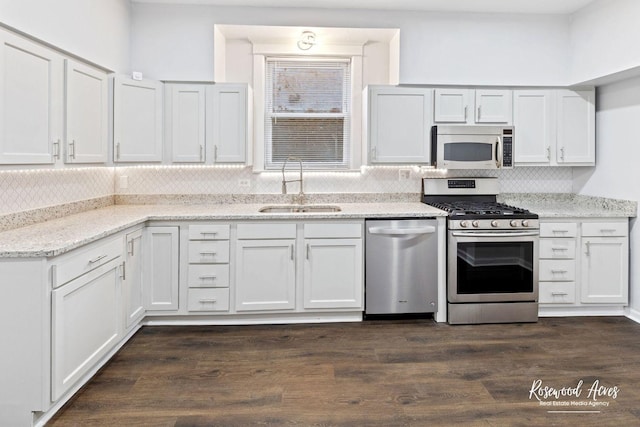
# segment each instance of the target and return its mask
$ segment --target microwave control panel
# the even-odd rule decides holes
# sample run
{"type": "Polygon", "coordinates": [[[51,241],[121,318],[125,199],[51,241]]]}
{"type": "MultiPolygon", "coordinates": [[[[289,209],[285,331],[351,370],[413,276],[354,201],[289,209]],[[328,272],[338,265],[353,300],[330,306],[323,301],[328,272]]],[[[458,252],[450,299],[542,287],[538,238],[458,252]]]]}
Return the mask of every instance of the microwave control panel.
{"type": "Polygon", "coordinates": [[[503,133],[502,162],[502,168],[513,168],[513,129],[504,129],[503,133]]]}

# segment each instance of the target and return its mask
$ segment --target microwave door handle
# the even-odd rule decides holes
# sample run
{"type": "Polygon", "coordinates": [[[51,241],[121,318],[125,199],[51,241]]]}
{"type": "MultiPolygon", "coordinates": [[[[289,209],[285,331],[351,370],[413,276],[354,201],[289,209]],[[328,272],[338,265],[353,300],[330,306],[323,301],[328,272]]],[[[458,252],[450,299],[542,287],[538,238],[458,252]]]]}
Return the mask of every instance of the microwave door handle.
{"type": "Polygon", "coordinates": [[[502,163],[502,159],[501,138],[497,136],[496,141],[496,164],[497,168],[500,168],[502,163]]]}

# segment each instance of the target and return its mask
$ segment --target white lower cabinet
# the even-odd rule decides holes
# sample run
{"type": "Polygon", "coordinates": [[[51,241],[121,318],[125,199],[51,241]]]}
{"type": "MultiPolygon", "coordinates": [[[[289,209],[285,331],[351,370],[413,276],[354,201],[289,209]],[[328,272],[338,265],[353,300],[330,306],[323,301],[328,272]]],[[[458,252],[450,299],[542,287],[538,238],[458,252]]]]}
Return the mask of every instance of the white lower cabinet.
{"type": "Polygon", "coordinates": [[[57,400],[79,380],[93,368],[95,364],[117,344],[122,334],[122,325],[120,305],[121,294],[121,265],[118,258],[52,291],[52,401],[57,400]]]}
{"type": "Polygon", "coordinates": [[[179,226],[150,226],[145,229],[144,240],[144,271],[143,282],[144,304],[146,310],[166,312],[178,310],[179,306],[179,226]]]}
{"type": "Polygon", "coordinates": [[[296,224],[238,224],[238,240],[236,244],[236,257],[235,310],[240,311],[271,310],[295,310],[296,296],[296,254],[296,224]],[[270,238],[274,233],[282,238],[270,238]]]}
{"type": "Polygon", "coordinates": [[[143,228],[138,229],[125,235],[125,242],[123,282],[123,300],[125,324],[125,329],[128,330],[138,324],[145,314],[142,283],[143,277],[143,265],[142,248],[143,228]]]}
{"type": "Polygon", "coordinates": [[[570,313],[574,310],[581,310],[587,314],[596,307],[600,310],[611,310],[620,309],[628,304],[629,275],[628,218],[593,219],[568,218],[564,220],[541,220],[540,229],[539,300],[541,311],[568,309],[564,313],[570,313]]]}

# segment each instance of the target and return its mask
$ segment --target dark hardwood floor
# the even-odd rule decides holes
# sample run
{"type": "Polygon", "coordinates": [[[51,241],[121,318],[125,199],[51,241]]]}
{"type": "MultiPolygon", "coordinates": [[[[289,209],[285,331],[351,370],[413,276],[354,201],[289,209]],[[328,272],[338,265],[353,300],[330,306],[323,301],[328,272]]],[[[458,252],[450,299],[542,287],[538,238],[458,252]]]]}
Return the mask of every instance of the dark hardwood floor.
{"type": "Polygon", "coordinates": [[[629,426],[640,425],[640,325],[621,317],[594,318],[543,318],[536,324],[450,326],[427,320],[381,320],[344,324],[181,327],[145,327],[48,423],[52,426],[84,425],[155,426],[429,426],[467,425],[480,426],[629,426]],[[531,391],[535,380],[541,380],[540,393],[547,387],[580,391],[579,396],[560,396],[557,402],[573,406],[542,406],[531,391]],[[594,386],[612,396],[588,396],[594,386]]]}

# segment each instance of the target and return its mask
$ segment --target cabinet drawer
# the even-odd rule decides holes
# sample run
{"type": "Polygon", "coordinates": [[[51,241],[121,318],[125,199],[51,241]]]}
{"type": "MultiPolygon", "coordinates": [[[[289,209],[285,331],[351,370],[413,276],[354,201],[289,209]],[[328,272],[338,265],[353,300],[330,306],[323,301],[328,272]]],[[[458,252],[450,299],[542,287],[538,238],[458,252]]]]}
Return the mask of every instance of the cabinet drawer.
{"type": "Polygon", "coordinates": [[[575,275],[576,265],[574,260],[541,260],[540,262],[539,281],[575,281],[575,275]]]}
{"type": "Polygon", "coordinates": [[[585,236],[599,237],[620,236],[626,236],[628,229],[628,222],[623,222],[625,223],[619,222],[621,223],[583,223],[582,228],[582,235],[585,236]]]}
{"type": "Polygon", "coordinates": [[[68,254],[62,256],[53,262],[52,285],[54,288],[58,287],[120,256],[123,248],[123,241],[121,237],[116,237],[106,241],[97,243],[85,248],[75,250],[68,254]]]}
{"type": "Polygon", "coordinates": [[[248,223],[246,224],[238,224],[237,229],[237,239],[292,239],[296,237],[296,223],[248,223]]]}
{"type": "Polygon", "coordinates": [[[208,288],[213,287],[229,287],[229,264],[190,264],[188,267],[188,287],[195,287],[208,288]]]}
{"type": "Polygon", "coordinates": [[[361,238],[363,226],[357,223],[313,223],[311,224],[304,224],[304,238],[361,238]]]}
{"type": "Polygon", "coordinates": [[[227,224],[203,224],[201,225],[193,225],[189,226],[188,235],[190,240],[228,240],[230,233],[230,226],[227,224]]]}
{"type": "Polygon", "coordinates": [[[190,288],[188,291],[188,298],[187,305],[188,311],[208,311],[229,311],[229,288],[190,288]]]}
{"type": "Polygon", "coordinates": [[[540,259],[574,259],[576,250],[576,239],[540,239],[540,259]]]}
{"type": "Polygon", "coordinates": [[[577,223],[540,223],[540,237],[552,237],[556,238],[563,237],[577,237],[577,223]]]}
{"type": "Polygon", "coordinates": [[[209,264],[218,263],[229,263],[229,241],[225,240],[221,241],[193,241],[189,242],[189,263],[205,263],[209,264]]]}
{"type": "Polygon", "coordinates": [[[574,304],[576,299],[575,288],[575,282],[539,282],[539,303],[544,304],[574,304]]]}

